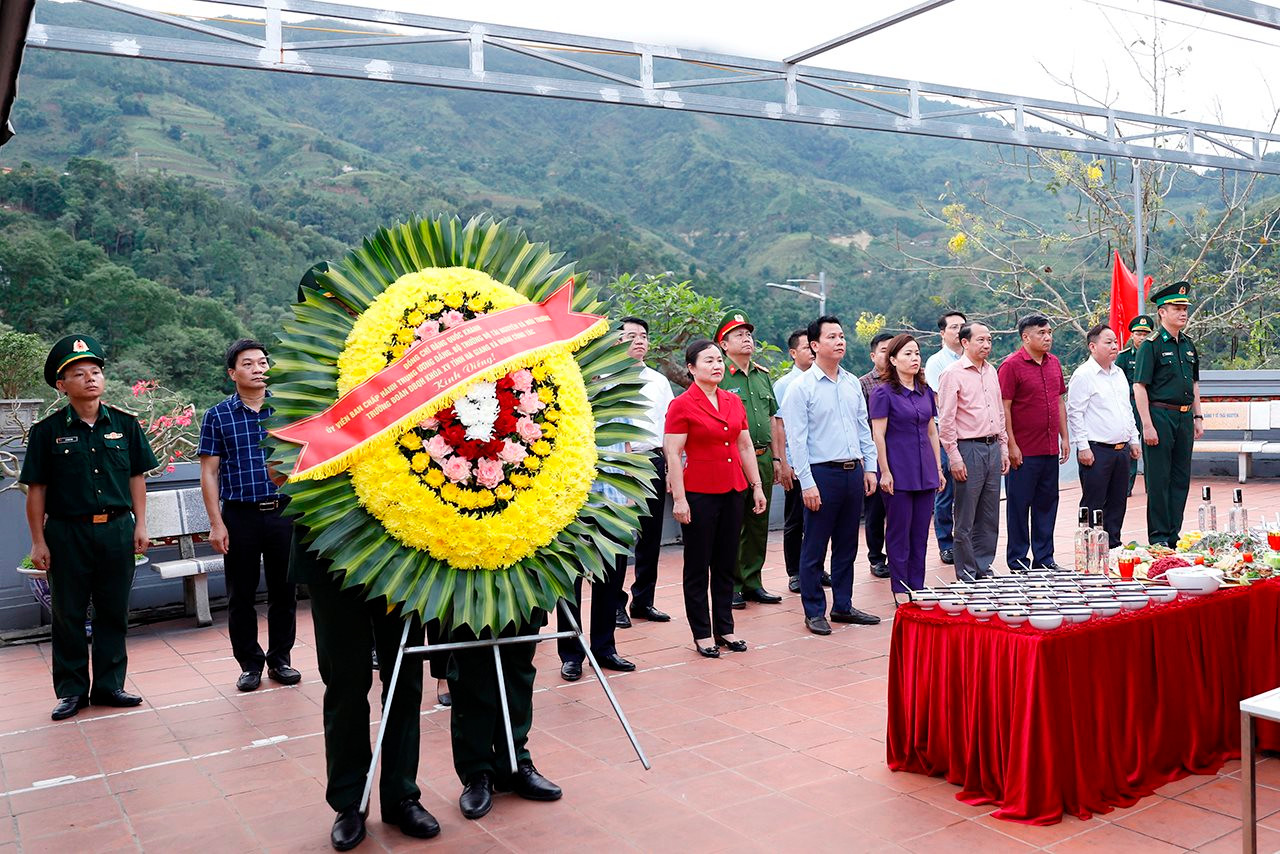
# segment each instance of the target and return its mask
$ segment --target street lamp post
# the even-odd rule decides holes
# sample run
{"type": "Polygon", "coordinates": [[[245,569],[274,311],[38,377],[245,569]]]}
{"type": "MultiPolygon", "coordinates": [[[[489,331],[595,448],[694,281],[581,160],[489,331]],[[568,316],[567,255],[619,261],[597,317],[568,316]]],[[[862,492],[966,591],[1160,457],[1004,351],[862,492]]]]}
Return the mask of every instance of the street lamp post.
{"type": "Polygon", "coordinates": [[[826,315],[827,287],[825,272],[821,271],[816,279],[810,278],[787,278],[784,283],[765,282],[767,287],[794,292],[819,301],[819,316],[826,315]],[[807,289],[801,285],[814,284],[818,286],[817,292],[807,289]]]}

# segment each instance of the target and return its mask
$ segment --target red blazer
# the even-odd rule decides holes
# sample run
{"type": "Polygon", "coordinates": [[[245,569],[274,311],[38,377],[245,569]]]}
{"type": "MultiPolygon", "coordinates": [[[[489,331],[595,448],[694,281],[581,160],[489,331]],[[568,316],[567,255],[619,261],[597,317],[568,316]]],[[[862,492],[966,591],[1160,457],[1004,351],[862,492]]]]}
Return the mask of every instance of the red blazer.
{"type": "Polygon", "coordinates": [[[684,480],[686,492],[720,493],[745,490],[747,486],[737,445],[740,432],[749,429],[744,404],[737,395],[717,388],[717,410],[697,386],[693,385],[671,403],[666,414],[665,434],[686,434],[684,480]]]}

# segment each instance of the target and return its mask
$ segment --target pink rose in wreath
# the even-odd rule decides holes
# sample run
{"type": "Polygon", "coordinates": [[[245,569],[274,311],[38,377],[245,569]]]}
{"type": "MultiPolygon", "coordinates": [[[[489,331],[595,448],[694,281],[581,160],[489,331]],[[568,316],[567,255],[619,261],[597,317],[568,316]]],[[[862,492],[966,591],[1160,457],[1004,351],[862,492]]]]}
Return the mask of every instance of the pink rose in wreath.
{"type": "Polygon", "coordinates": [[[472,473],[472,468],[471,463],[461,456],[452,456],[443,462],[442,467],[444,475],[451,481],[457,483],[469,479],[472,473]]]}
{"type": "Polygon", "coordinates": [[[491,489],[502,483],[504,479],[503,466],[500,461],[488,458],[482,458],[476,462],[476,479],[479,484],[487,488],[491,489]]]}
{"type": "Polygon", "coordinates": [[[420,421],[418,425],[421,429],[429,431],[438,429],[439,425],[439,421],[432,417],[428,417],[420,421]]]}
{"type": "MultiPolygon", "coordinates": [[[[516,442],[506,440],[503,447],[498,455],[499,459],[503,462],[515,465],[520,464],[528,454],[524,446],[516,442]]],[[[539,427],[528,419],[521,419],[530,422],[540,435],[541,431],[539,427]]]]}
{"type": "Polygon", "coordinates": [[[418,339],[423,339],[436,334],[440,333],[440,325],[439,321],[433,320],[425,320],[415,329],[415,337],[418,339]]]}
{"type": "Polygon", "coordinates": [[[425,449],[428,455],[438,462],[449,456],[453,452],[453,448],[442,435],[438,434],[429,439],[426,444],[425,449]]]}
{"type": "Polygon", "coordinates": [[[543,401],[539,398],[537,394],[530,392],[519,394],[519,401],[517,405],[517,410],[524,414],[530,415],[546,407],[543,401]]]}
{"type": "Polygon", "coordinates": [[[523,441],[530,444],[542,438],[542,430],[540,426],[530,418],[525,417],[518,420],[517,425],[516,432],[523,441]]]}
{"type": "Polygon", "coordinates": [[[526,393],[532,391],[533,378],[532,372],[527,369],[522,369],[509,374],[514,389],[518,392],[526,393]]]}
{"type": "Polygon", "coordinates": [[[449,310],[442,315],[441,320],[444,328],[449,329],[466,322],[466,318],[460,311],[454,310],[449,310]]]}

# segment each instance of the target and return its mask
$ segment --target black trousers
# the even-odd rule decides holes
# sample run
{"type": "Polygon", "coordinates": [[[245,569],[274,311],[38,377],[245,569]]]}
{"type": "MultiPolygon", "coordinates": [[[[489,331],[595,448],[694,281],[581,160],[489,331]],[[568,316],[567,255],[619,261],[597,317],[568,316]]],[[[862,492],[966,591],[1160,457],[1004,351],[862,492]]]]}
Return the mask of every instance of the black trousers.
{"type": "Polygon", "coordinates": [[[737,566],[738,547],[744,509],[743,491],[731,491],[723,493],[686,493],[691,513],[691,523],[682,526],[684,547],[683,588],[686,616],[695,640],[734,633],[732,598],[737,566]]]}
{"type": "Polygon", "coordinates": [[[783,552],[786,571],[789,577],[798,577],[803,538],[804,508],[802,497],[802,490],[797,480],[790,490],[785,491],[784,498],[783,552]]]}
{"type": "MultiPolygon", "coordinates": [[[[377,734],[370,726],[369,692],[372,684],[369,649],[371,635],[378,653],[383,707],[387,722],[380,762],[379,802],[385,816],[404,799],[422,795],[416,781],[419,761],[422,658],[408,655],[402,664],[395,696],[388,711],[387,692],[405,624],[398,607],[388,614],[386,599],[367,601],[360,589],[342,589],[338,578],[326,574],[323,581],[308,583],[314,622],[318,667],[325,686],[323,705],[327,774],[326,801],[337,812],[359,803],[371,758],[371,738],[377,734]]],[[[407,641],[409,645],[422,645],[424,628],[414,615],[407,641]]]]}
{"type": "Polygon", "coordinates": [[[292,523],[278,509],[264,513],[252,505],[225,501],[222,512],[229,538],[229,549],[224,559],[225,582],[228,595],[228,629],[234,656],[243,670],[260,672],[265,664],[273,668],[289,665],[296,634],[296,590],[288,575],[292,523]],[[261,575],[266,577],[268,597],[268,646],[265,654],[258,641],[257,630],[256,593],[261,575]]]}
{"type": "Polygon", "coordinates": [[[887,562],[885,551],[885,521],[886,515],[885,506],[882,495],[878,489],[865,498],[863,506],[865,535],[869,560],[872,565],[883,564],[887,562]]]}
{"type": "MultiPolygon", "coordinates": [[[[455,650],[450,659],[448,680],[452,697],[451,718],[451,738],[455,771],[464,785],[478,772],[486,771],[501,779],[511,773],[504,725],[492,648],[481,647],[455,650]]],[[[503,668],[505,688],[517,763],[530,760],[527,742],[532,723],[533,705],[532,695],[536,672],[533,662],[536,644],[530,642],[501,645],[498,649],[503,668]]],[[[546,619],[545,613],[535,611],[529,623],[508,627],[498,636],[536,635],[546,619]]],[[[475,639],[476,635],[467,629],[456,629],[449,638],[457,642],[475,639]]],[[[480,638],[492,637],[490,630],[480,632],[480,638]]]]}
{"type": "MultiPolygon", "coordinates": [[[[620,605],[627,564],[626,555],[620,555],[604,580],[591,582],[591,598],[589,640],[592,653],[597,656],[615,654],[616,613],[620,605]]],[[[585,655],[579,642],[571,638],[562,638],[557,641],[558,654],[562,662],[583,662],[585,655]]],[[[581,576],[575,579],[575,599],[567,603],[575,620],[582,629],[581,604],[583,580],[581,576]]],[[[571,627],[561,611],[557,608],[557,626],[559,631],[570,631],[571,627]]]]}
{"type": "Polygon", "coordinates": [[[1119,451],[1111,445],[1089,442],[1094,456],[1094,463],[1090,466],[1079,465],[1080,478],[1082,493],[1079,506],[1089,508],[1091,518],[1094,510],[1103,510],[1103,525],[1108,534],[1109,546],[1114,549],[1121,544],[1121,532],[1126,511],[1131,457],[1127,443],[1119,451]]]}
{"type": "MultiPolygon", "coordinates": [[[[635,579],[631,589],[631,606],[634,611],[653,606],[657,581],[661,539],[667,501],[666,482],[666,460],[660,449],[652,455],[657,477],[651,482],[656,496],[647,501],[647,515],[642,517],[635,552],[635,579]]],[[[621,588],[617,607],[626,607],[628,598],[625,588],[621,588]]]]}

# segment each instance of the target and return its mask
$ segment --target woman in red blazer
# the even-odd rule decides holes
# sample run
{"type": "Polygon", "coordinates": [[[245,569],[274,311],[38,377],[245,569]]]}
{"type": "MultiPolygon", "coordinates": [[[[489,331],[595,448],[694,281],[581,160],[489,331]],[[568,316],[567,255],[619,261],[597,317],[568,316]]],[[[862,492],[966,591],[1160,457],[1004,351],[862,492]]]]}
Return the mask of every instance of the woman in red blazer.
{"type": "Polygon", "coordinates": [[[765,513],[766,503],[741,398],[718,388],[725,372],[721,350],[708,339],[698,339],[686,349],[686,366],[694,383],[671,403],[666,414],[664,446],[674,517],[682,526],[684,549],[683,585],[686,615],[700,655],[718,658],[720,645],[734,651],[746,651],[747,643],[735,637],[731,602],[744,504],[742,490],[752,488],[755,514],[765,513]],[[708,585],[710,589],[710,620],[708,616],[708,585]]]}

